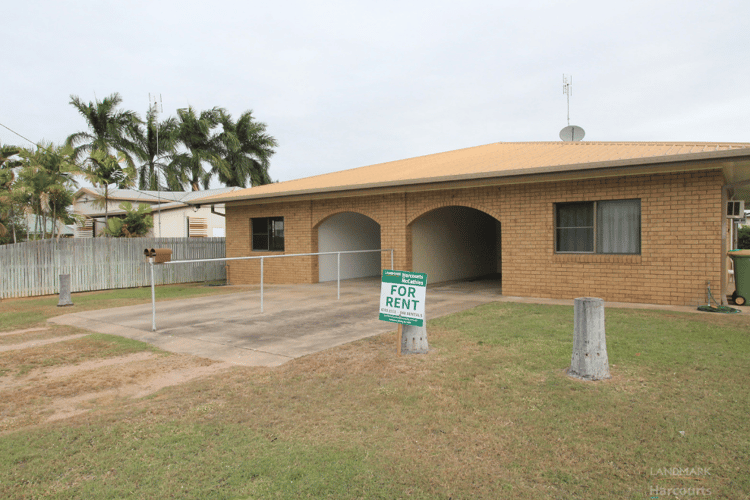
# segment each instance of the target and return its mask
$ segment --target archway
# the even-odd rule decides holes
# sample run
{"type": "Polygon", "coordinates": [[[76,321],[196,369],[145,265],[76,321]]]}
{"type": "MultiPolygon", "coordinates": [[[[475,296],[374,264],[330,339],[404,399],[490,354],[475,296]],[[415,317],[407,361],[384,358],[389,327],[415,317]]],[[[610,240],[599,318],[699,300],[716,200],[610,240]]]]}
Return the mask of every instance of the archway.
{"type": "MultiPolygon", "coordinates": [[[[354,212],[343,212],[331,216],[318,225],[318,252],[327,252],[349,250],[360,250],[381,249],[380,225],[372,219],[364,215],[354,212]]],[[[340,263],[341,279],[347,279],[374,276],[379,276],[381,272],[381,255],[377,252],[354,254],[342,254],[340,263]]],[[[319,282],[336,280],[337,272],[337,255],[319,256],[319,282]]]]}
{"type": "Polygon", "coordinates": [[[450,206],[439,208],[426,213],[411,223],[412,245],[412,270],[416,272],[427,272],[429,284],[457,280],[484,277],[500,278],[501,273],[501,232],[500,221],[482,211],[462,206],[450,206]]]}

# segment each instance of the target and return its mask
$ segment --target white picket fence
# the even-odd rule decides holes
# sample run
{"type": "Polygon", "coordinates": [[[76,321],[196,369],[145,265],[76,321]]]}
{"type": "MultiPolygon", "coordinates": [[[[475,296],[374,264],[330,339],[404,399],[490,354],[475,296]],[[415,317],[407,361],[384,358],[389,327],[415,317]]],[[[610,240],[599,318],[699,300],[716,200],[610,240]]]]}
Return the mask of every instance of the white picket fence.
{"type": "MultiPolygon", "coordinates": [[[[0,298],[27,297],[59,293],[59,274],[71,274],[71,291],[75,292],[146,286],[150,285],[150,273],[143,252],[145,248],[172,248],[172,260],[188,260],[218,258],[225,258],[225,238],[95,238],[91,239],[75,239],[43,240],[0,246],[0,298]]],[[[208,262],[173,266],[155,266],[155,281],[157,285],[166,284],[221,280],[226,278],[224,262],[208,262]]]]}

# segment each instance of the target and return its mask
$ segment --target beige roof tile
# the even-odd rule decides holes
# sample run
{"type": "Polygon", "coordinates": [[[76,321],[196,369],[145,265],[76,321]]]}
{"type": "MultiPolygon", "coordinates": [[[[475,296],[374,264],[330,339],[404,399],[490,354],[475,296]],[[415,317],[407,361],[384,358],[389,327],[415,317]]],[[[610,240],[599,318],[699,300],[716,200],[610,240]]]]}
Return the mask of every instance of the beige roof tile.
{"type": "Polygon", "coordinates": [[[200,200],[223,201],[271,197],[387,186],[415,184],[463,179],[495,177],[574,170],[584,168],[601,168],[617,166],[642,165],[654,162],[673,161],[720,157],[730,150],[744,150],[750,156],[750,143],[609,142],[528,142],[524,143],[497,143],[367,166],[278,183],[250,188],[200,200]]]}

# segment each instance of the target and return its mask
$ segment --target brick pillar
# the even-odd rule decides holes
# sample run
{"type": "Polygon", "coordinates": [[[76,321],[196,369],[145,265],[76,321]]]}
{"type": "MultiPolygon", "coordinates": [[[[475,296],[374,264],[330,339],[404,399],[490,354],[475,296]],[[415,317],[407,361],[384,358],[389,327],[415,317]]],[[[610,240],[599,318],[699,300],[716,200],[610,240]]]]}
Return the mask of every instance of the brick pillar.
{"type": "MultiPolygon", "coordinates": [[[[381,226],[381,248],[394,248],[394,261],[393,268],[397,270],[402,270],[411,271],[411,240],[410,231],[406,224],[406,194],[394,194],[385,196],[382,201],[385,215],[382,219],[381,226]]],[[[382,264],[384,269],[390,268],[390,253],[383,251],[382,258],[382,264]]]]}

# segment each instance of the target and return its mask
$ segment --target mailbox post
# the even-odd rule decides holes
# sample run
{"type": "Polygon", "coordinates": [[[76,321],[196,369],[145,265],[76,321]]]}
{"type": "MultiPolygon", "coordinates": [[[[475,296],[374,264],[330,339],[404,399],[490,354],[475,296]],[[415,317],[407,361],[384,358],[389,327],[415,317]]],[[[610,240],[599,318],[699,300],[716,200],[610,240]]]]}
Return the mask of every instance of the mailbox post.
{"type": "Polygon", "coordinates": [[[167,262],[171,262],[172,250],[163,248],[155,249],[150,249],[146,248],[144,251],[144,256],[146,257],[150,267],[151,283],[152,307],[152,331],[156,331],[155,317],[155,291],[154,268],[154,264],[161,264],[167,262]]]}

